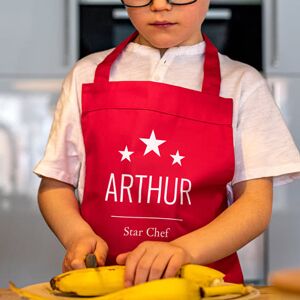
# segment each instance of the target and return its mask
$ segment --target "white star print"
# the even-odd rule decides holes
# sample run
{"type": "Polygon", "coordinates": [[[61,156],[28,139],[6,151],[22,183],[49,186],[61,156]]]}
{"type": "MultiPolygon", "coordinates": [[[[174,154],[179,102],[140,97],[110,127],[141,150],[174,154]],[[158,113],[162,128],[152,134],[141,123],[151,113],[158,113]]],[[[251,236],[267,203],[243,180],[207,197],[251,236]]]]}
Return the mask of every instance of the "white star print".
{"type": "Polygon", "coordinates": [[[181,166],[183,165],[181,165],[181,161],[184,157],[185,159],[185,156],[180,156],[178,149],[175,155],[169,155],[173,158],[173,162],[172,164],[173,166],[176,162],[177,163],[181,166]]]}
{"type": "Polygon", "coordinates": [[[129,161],[131,161],[130,156],[131,155],[135,152],[129,151],[128,152],[128,148],[127,145],[123,151],[118,151],[120,152],[122,156],[121,161],[124,161],[122,160],[127,159],[129,161]]]}
{"type": "Polygon", "coordinates": [[[166,142],[165,140],[158,140],[155,135],[154,130],[152,130],[150,138],[146,139],[147,138],[140,138],[141,141],[147,145],[146,150],[145,148],[144,156],[150,152],[153,151],[159,156],[160,156],[160,152],[158,147],[162,144],[166,142]]]}

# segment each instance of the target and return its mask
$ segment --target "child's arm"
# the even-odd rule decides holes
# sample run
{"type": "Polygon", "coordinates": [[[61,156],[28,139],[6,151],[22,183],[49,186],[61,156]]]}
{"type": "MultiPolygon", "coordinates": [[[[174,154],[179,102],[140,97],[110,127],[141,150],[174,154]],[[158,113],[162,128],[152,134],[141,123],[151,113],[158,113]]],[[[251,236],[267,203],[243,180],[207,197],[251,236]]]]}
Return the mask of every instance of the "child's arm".
{"type": "Polygon", "coordinates": [[[63,271],[85,267],[84,260],[87,254],[94,253],[97,258],[98,265],[104,265],[108,249],[106,242],[96,235],[89,225],[83,219],[80,214],[78,202],[74,193],[74,189],[71,185],[49,178],[42,178],[38,194],[39,206],[44,218],[51,229],[62,243],[66,250],[66,253],[63,264],[63,271]]]}
{"type": "Polygon", "coordinates": [[[119,255],[117,261],[121,264],[126,264],[126,270],[125,281],[127,285],[135,284],[150,280],[159,278],[164,274],[165,278],[174,276],[180,267],[186,263],[207,264],[223,258],[233,253],[263,232],[269,224],[272,208],[272,179],[268,178],[245,181],[237,184],[233,187],[235,202],[212,222],[205,226],[168,243],[160,242],[144,242],[131,252],[119,255]]]}
{"type": "Polygon", "coordinates": [[[230,206],[218,217],[206,226],[189,234],[179,238],[173,241],[176,245],[180,245],[189,252],[196,263],[205,264],[218,260],[231,254],[245,245],[264,231],[267,227],[270,221],[272,210],[273,186],[271,178],[251,180],[237,183],[233,188],[235,202],[230,206]]]}

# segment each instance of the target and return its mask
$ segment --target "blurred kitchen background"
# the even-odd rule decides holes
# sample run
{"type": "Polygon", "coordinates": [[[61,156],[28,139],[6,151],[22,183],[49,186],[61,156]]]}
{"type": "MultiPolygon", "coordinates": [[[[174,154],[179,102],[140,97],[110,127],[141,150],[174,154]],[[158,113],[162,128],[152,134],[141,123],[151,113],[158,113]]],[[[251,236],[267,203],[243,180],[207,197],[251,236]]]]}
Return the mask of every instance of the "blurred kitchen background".
{"type": "MultiPolygon", "coordinates": [[[[62,80],[77,59],[90,53],[112,47],[133,31],[125,10],[118,0],[10,0],[1,2],[0,7],[0,260],[0,287],[7,287],[8,281],[12,280],[20,286],[47,281],[54,275],[61,272],[61,264],[64,254],[64,250],[42,219],[37,204],[36,196],[39,180],[32,172],[34,166],[42,156],[52,121],[53,111],[60,91],[62,80]]],[[[204,30],[223,53],[254,66],[266,76],[277,103],[280,108],[298,146],[300,146],[300,63],[299,55],[300,41],[300,0],[211,0],[211,7],[205,23],[204,30]]],[[[300,181],[275,188],[273,218],[268,231],[239,252],[246,280],[258,284],[265,284],[269,273],[275,270],[293,267],[300,267],[300,181]]]]}

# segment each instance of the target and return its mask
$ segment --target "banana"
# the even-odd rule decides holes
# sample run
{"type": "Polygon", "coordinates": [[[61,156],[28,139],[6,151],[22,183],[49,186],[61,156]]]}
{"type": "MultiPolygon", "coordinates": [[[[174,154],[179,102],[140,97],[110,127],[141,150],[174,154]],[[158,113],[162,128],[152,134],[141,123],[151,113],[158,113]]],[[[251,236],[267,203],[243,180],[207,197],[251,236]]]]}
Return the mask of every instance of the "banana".
{"type": "MultiPolygon", "coordinates": [[[[169,278],[167,279],[161,279],[148,282],[114,292],[103,296],[93,297],[93,300],[153,300],[199,300],[203,298],[207,299],[211,297],[221,296],[231,294],[240,295],[240,296],[249,294],[255,291],[253,287],[240,284],[233,284],[214,287],[201,287],[196,283],[183,278],[169,278]]],[[[41,296],[38,294],[30,292],[24,289],[17,288],[14,283],[10,282],[9,288],[21,297],[32,300],[49,300],[54,298],[51,294],[41,296]]]]}
{"type": "Polygon", "coordinates": [[[120,290],[124,288],[124,278],[125,270],[124,266],[114,265],[116,266],[106,266],[95,268],[91,268],[75,270],[70,271],[59,275],[54,277],[50,280],[50,284],[53,290],[57,290],[64,293],[68,293],[80,296],[98,296],[103,295],[120,290]]]}
{"type": "MultiPolygon", "coordinates": [[[[122,289],[122,290],[111,293],[104,296],[93,297],[92,300],[154,300],[201,300],[200,290],[199,286],[193,282],[182,278],[169,278],[167,279],[161,279],[148,282],[131,287],[122,289]]],[[[10,289],[16,293],[20,296],[32,300],[48,300],[53,299],[50,294],[47,296],[41,296],[37,294],[18,288],[12,283],[10,283],[10,289]]]]}
{"type": "Polygon", "coordinates": [[[199,286],[195,283],[189,280],[182,278],[168,278],[166,279],[161,279],[152,281],[137,285],[127,288],[121,290],[101,297],[96,297],[92,300],[152,300],[200,300],[201,298],[199,286]]]}
{"type": "Polygon", "coordinates": [[[200,293],[202,297],[212,297],[224,295],[233,294],[242,295],[246,295],[250,293],[254,289],[250,286],[245,286],[242,284],[231,284],[227,285],[211,287],[200,287],[200,293]]]}
{"type": "MultiPolygon", "coordinates": [[[[116,266],[103,266],[103,267],[74,270],[53,277],[50,282],[52,289],[65,293],[81,296],[99,296],[104,295],[121,290],[125,288],[124,284],[125,266],[114,265],[116,266]]],[[[181,267],[176,277],[184,278],[204,287],[214,285],[222,283],[223,281],[224,274],[214,269],[199,265],[193,264],[188,264],[181,267]]]]}
{"type": "Polygon", "coordinates": [[[226,275],[221,272],[212,268],[195,264],[185,264],[187,265],[183,265],[177,274],[177,277],[179,277],[187,279],[192,281],[203,287],[222,284],[224,282],[223,277],[226,275]]]}

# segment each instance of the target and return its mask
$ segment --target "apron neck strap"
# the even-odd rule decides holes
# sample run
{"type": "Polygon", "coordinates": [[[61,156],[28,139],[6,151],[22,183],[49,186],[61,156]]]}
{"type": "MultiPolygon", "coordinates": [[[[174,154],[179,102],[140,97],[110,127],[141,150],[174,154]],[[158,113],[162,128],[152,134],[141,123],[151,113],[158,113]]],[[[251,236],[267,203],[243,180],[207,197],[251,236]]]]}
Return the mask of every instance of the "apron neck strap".
{"type": "MultiPolygon", "coordinates": [[[[202,88],[202,92],[214,95],[219,96],[220,90],[221,79],[219,58],[218,55],[218,51],[208,38],[207,36],[203,34],[204,40],[206,44],[204,64],[204,72],[202,88]]],[[[136,31],[118,45],[97,67],[95,74],[94,83],[109,82],[110,72],[111,66],[127,45],[137,37],[138,32],[136,31]]]]}
{"type": "Polygon", "coordinates": [[[106,58],[101,62],[103,63],[98,64],[95,74],[94,83],[99,83],[104,81],[107,82],[109,81],[111,66],[127,45],[137,37],[138,33],[136,30],[134,33],[133,33],[119,44],[110,54],[106,56],[106,58]]]}
{"type": "Polygon", "coordinates": [[[206,45],[204,63],[204,71],[202,87],[202,92],[203,92],[214,95],[219,96],[220,91],[221,79],[221,75],[219,58],[217,49],[208,38],[204,33],[203,36],[206,45]]]}

